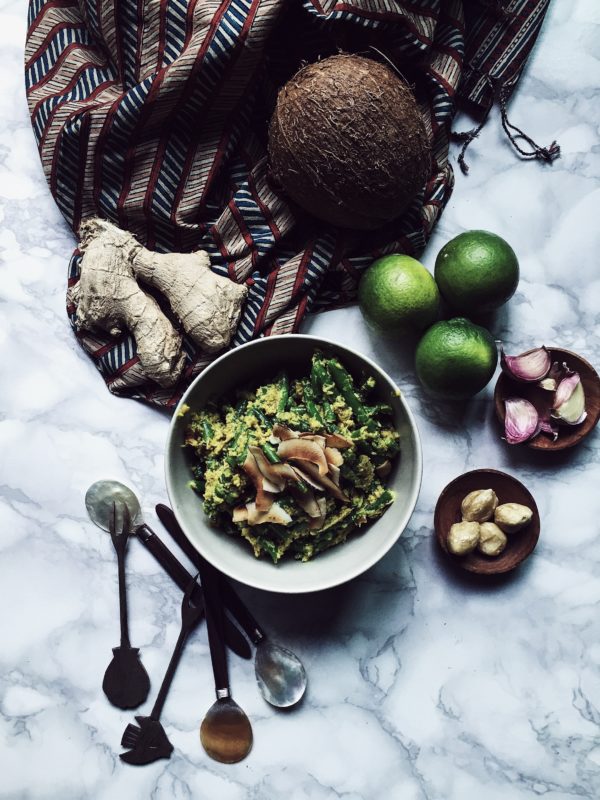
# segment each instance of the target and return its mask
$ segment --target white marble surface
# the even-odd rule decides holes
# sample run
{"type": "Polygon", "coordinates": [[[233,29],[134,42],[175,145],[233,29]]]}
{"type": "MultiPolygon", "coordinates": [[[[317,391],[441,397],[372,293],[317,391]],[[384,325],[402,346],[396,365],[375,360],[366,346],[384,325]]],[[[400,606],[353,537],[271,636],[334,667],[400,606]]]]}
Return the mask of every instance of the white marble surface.
{"type": "MultiPolygon", "coordinates": [[[[292,645],[306,663],[311,682],[305,702],[291,713],[275,713],[258,695],[249,663],[230,658],[234,694],[252,719],[256,744],[246,762],[228,767],[209,761],[198,743],[198,722],[214,696],[204,627],[191,640],[165,708],[164,723],[176,749],[172,759],[138,770],[119,763],[120,733],[133,715],[110,708],[100,689],[103,670],[117,638],[116,569],[109,537],[91,525],[82,506],[85,489],[96,479],[112,476],[134,486],[152,523],[154,503],[164,500],[163,449],[168,419],[147,407],[111,396],[71,333],[64,310],[66,263],[73,241],[46,189],[26,114],[21,67],[25,0],[0,0],[0,310],[0,798],[98,799],[325,800],[523,800],[541,795],[549,800],[600,797],[600,554],[599,431],[573,452],[551,459],[509,449],[496,439],[488,389],[459,414],[426,402],[415,382],[410,356],[369,336],[356,309],[333,312],[309,321],[304,330],[340,339],[377,358],[407,392],[423,435],[425,465],[423,488],[413,520],[397,547],[364,577],[336,590],[300,599],[243,592],[277,639],[292,645]],[[539,546],[528,563],[505,582],[487,586],[450,574],[431,540],[433,507],[443,485],[464,470],[484,466],[504,468],[526,482],[536,497],[544,522],[539,546]]],[[[512,107],[512,118],[544,145],[558,138],[563,157],[551,167],[517,162],[494,116],[469,154],[471,176],[457,175],[456,190],[423,259],[430,268],[442,243],[464,229],[485,227],[506,237],[517,251],[523,271],[518,293],[497,318],[493,330],[514,352],[542,342],[574,349],[599,366],[600,251],[599,66],[600,15],[597,0],[554,0],[543,34],[512,107]]],[[[131,634],[157,687],[178,631],[179,593],[134,541],[129,559],[131,634]]]]}

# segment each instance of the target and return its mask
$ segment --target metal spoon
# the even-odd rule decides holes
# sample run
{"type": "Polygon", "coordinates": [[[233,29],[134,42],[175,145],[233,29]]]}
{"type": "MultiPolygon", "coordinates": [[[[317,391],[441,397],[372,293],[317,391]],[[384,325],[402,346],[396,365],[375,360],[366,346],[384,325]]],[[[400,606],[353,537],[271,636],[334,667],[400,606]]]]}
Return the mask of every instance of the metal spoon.
{"type": "Polygon", "coordinates": [[[306,673],[302,663],[293,652],[269,640],[266,634],[240,599],[224,576],[221,580],[224,599],[226,604],[256,647],[255,660],[255,674],[258,686],[265,700],[276,707],[289,707],[300,701],[306,689],[307,683],[306,673]]]}
{"type": "MultiPolygon", "coordinates": [[[[267,702],[278,707],[289,707],[298,702],[304,694],[307,684],[306,672],[301,662],[293,652],[269,640],[267,635],[239,597],[227,579],[221,575],[220,588],[226,608],[231,612],[256,647],[255,664],[255,674],[260,691],[267,702]]],[[[158,517],[175,541],[196,567],[200,570],[203,559],[184,534],[172,510],[164,504],[158,504],[155,508],[158,517]]]]}

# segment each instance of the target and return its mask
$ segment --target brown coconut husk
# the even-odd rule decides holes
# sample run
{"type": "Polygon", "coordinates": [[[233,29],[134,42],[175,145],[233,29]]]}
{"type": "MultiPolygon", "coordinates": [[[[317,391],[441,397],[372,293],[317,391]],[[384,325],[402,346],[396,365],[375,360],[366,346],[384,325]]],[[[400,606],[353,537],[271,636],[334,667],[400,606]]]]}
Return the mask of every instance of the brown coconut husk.
{"type": "Polygon", "coordinates": [[[401,215],[423,187],[430,172],[430,147],[425,125],[412,92],[393,71],[383,64],[361,56],[341,54],[304,67],[280,89],[269,129],[269,153],[271,174],[292,200],[313,215],[336,226],[369,230],[377,228],[401,215]]]}

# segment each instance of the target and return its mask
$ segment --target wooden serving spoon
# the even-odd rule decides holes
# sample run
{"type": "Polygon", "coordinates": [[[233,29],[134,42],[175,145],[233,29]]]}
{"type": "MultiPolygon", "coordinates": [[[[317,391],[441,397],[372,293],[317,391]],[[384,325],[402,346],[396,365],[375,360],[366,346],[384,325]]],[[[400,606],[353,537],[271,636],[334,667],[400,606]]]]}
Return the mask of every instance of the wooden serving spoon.
{"type": "Polygon", "coordinates": [[[252,746],[253,737],[250,722],[245,713],[231,696],[225,649],[223,639],[223,610],[219,593],[219,573],[207,562],[203,562],[200,572],[203,589],[209,642],[217,699],[207,712],[200,728],[200,738],[202,745],[209,756],[222,763],[237,763],[247,756],[252,746]]]}

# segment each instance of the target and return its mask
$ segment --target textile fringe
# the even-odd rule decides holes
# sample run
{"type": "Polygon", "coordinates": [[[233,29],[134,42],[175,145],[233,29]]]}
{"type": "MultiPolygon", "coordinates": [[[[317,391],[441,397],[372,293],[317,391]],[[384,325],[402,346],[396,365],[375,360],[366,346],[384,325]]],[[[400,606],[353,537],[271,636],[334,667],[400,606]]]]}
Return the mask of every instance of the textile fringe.
{"type": "MultiPolygon", "coordinates": [[[[502,126],[513,147],[523,160],[539,160],[550,164],[560,156],[560,146],[554,140],[549,147],[543,147],[538,144],[522,130],[508,120],[507,104],[510,86],[506,84],[495,83],[490,76],[486,75],[485,80],[492,89],[494,96],[494,102],[497,98],[500,107],[502,126]],[[520,140],[526,142],[530,149],[526,150],[518,144],[520,140]]],[[[452,140],[457,141],[462,141],[463,145],[457,160],[464,175],[468,174],[469,167],[465,159],[465,153],[470,144],[480,133],[487,121],[491,105],[480,124],[468,131],[460,132],[452,132],[452,140]]]]}

